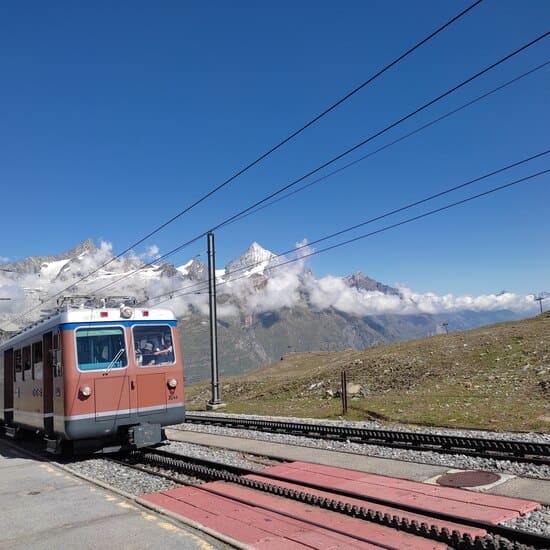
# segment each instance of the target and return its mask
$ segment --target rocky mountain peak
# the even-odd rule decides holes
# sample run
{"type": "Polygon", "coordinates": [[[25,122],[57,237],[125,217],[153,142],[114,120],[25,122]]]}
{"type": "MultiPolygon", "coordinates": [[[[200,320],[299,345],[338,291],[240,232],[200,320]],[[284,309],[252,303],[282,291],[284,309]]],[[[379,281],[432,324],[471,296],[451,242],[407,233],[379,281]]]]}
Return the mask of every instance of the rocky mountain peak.
{"type": "Polygon", "coordinates": [[[235,271],[239,271],[243,273],[262,273],[278,257],[273,253],[260,246],[257,242],[253,242],[247,250],[238,258],[228,263],[225,269],[227,274],[235,271]]]}
{"type": "Polygon", "coordinates": [[[85,253],[93,253],[97,252],[97,248],[94,243],[92,239],[86,239],[80,243],[72,249],[56,258],[57,259],[63,259],[76,257],[80,256],[85,253]]]}
{"type": "Polygon", "coordinates": [[[377,291],[385,294],[394,295],[400,295],[399,290],[379,282],[367,276],[361,272],[357,272],[344,278],[344,280],[348,286],[361,290],[370,291],[368,292],[377,291]]]}
{"type": "Polygon", "coordinates": [[[90,254],[95,253],[97,249],[92,239],[87,239],[68,251],[57,255],[41,256],[33,256],[20,260],[2,264],[1,266],[4,271],[20,274],[36,274],[41,272],[45,265],[49,265],[53,262],[58,262],[62,260],[74,260],[79,258],[84,254],[90,254]]]}
{"type": "Polygon", "coordinates": [[[193,258],[185,264],[177,268],[178,272],[185,277],[190,279],[200,281],[208,279],[208,271],[206,265],[197,259],[193,258]]]}

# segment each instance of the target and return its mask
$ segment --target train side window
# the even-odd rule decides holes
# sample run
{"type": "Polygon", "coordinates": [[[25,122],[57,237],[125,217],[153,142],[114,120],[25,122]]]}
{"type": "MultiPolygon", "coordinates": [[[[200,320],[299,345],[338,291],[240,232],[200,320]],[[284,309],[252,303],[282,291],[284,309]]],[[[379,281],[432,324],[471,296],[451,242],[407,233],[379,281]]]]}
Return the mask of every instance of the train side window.
{"type": "Polygon", "coordinates": [[[23,380],[31,380],[32,378],[31,352],[31,345],[25,346],[22,350],[22,354],[23,376],[23,380]]]}
{"type": "Polygon", "coordinates": [[[22,356],[21,349],[18,349],[14,350],[14,363],[15,381],[18,382],[22,381],[23,379],[22,360],[22,356]]]}
{"type": "Polygon", "coordinates": [[[32,344],[32,354],[33,376],[33,380],[42,380],[43,374],[43,359],[42,342],[40,341],[32,344]]]}

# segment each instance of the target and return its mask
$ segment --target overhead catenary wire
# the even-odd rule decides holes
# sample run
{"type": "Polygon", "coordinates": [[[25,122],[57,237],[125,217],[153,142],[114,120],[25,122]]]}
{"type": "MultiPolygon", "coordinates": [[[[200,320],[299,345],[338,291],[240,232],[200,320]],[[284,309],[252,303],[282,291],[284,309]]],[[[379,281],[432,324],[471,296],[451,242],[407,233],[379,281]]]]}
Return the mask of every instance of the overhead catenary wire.
{"type": "Polygon", "coordinates": [[[246,208],[212,228],[212,230],[216,230],[230,223],[235,219],[250,211],[296,185],[311,176],[341,159],[419,113],[450,95],[456,91],[530,47],[541,41],[549,35],[550,31],[547,31],[490,65],[483,69],[446,91],[406,115],[402,117],[343,152],[288,184],[282,187],[246,208]]]}
{"type": "MultiPolygon", "coordinates": [[[[208,231],[215,231],[224,227],[229,224],[234,222],[285,191],[293,187],[302,181],[348,155],[378,137],[443,99],[493,69],[545,38],[550,32],[546,32],[471,76],[404,116],[340,154],[300,177],[233,215],[190,240],[169,251],[155,260],[157,261],[165,259],[180,251],[190,244],[207,235],[208,231]]],[[[131,273],[127,274],[120,278],[107,284],[96,291],[104,290],[133,275],[141,270],[151,266],[153,264],[147,264],[131,273]]]]}
{"type": "MultiPolygon", "coordinates": [[[[483,175],[446,189],[413,202],[384,213],[338,231],[309,242],[306,246],[311,246],[331,239],[375,222],[420,205],[458,190],[482,181],[491,177],[539,158],[545,156],[550,153],[550,149],[541,152],[499,168],[483,175]]],[[[180,289],[176,289],[148,298],[151,300],[163,297],[184,290],[190,290],[193,288],[199,288],[205,284],[201,281],[180,289]]],[[[263,262],[259,262],[239,267],[225,275],[230,275],[253,268],[261,264],[263,262]]],[[[284,257],[288,254],[299,251],[305,247],[299,246],[276,255],[272,259],[284,257]]]]}
{"type": "MultiPolygon", "coordinates": [[[[230,223],[237,218],[266,202],[324,168],[337,161],[393,128],[407,120],[493,69],[549,36],[550,32],[545,32],[488,66],[428,102],[347,150],[318,167],[253,204],[198,235],[192,239],[159,257],[156,261],[164,259],[183,249],[190,244],[205,236],[211,230],[217,230],[230,223]]],[[[45,299],[43,303],[50,301],[91,276],[109,263],[118,259],[120,255],[113,258],[51,297],[45,299]]],[[[150,263],[125,276],[121,279],[116,280],[101,288],[102,290],[115,284],[141,270],[154,264],[150,263]]],[[[25,316],[35,310],[38,306],[23,313],[20,317],[25,316]]]]}
{"type": "MultiPolygon", "coordinates": [[[[477,194],[412,217],[395,223],[373,231],[321,249],[306,253],[297,258],[291,259],[275,265],[270,268],[274,270],[282,267],[331,250],[342,247],[357,241],[362,240],[419,220],[438,213],[464,204],[480,198],[503,190],[519,184],[524,183],[545,174],[550,173],[550,168],[543,170],[477,194]]],[[[195,291],[179,294],[174,296],[175,292],[167,299],[157,302],[155,306],[176,298],[198,293],[195,291]]],[[[230,281],[224,281],[217,286],[220,286],[233,282],[247,276],[243,275],[230,281]]]]}
{"type": "Polygon", "coordinates": [[[53,299],[82,282],[105,267],[123,256],[150,238],[222,189],[299,135],[381,76],[389,70],[464,16],[484,1],[477,0],[426,36],[353,89],[285,138],[240,169],[225,180],[203,195],[173,216],[161,224],[106,262],[74,283],[62,290],[50,299],[53,299]]]}
{"type": "MultiPolygon", "coordinates": [[[[210,229],[203,232],[166,253],[155,260],[157,262],[167,258],[207,235],[208,231],[215,231],[233,222],[243,216],[309,177],[348,155],[366,144],[445,98],[466,85],[539,42],[548,36],[550,32],[545,32],[481,70],[407,114],[343,152],[333,158],[251,205],[231,216],[210,229]]],[[[136,273],[153,265],[151,262],[95,290],[96,293],[111,287],[132,276],[136,273]]],[[[103,267],[101,266],[54,296],[50,300],[78,284],[103,267]]],[[[110,261],[116,260],[118,256],[111,259],[110,261]]],[[[35,307],[24,314],[31,312],[35,307]]]]}
{"type": "Polygon", "coordinates": [[[453,115],[469,107],[499,91],[546,67],[550,64],[549,60],[488,91],[417,128],[356,159],[322,176],[307,183],[302,186],[257,207],[227,223],[227,225],[237,222],[243,219],[282,201],[323,181],[350,168],[399,143],[448,118],[453,115]]]}

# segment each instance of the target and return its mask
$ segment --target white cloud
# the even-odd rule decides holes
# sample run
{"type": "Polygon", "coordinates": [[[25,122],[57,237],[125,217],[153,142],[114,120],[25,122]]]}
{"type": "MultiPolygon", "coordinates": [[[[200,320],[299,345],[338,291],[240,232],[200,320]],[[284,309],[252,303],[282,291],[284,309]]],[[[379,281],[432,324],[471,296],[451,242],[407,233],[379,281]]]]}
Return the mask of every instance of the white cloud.
{"type": "Polygon", "coordinates": [[[475,296],[468,295],[458,296],[454,296],[453,294],[439,295],[432,293],[416,293],[405,287],[398,288],[404,297],[404,302],[408,302],[405,313],[410,308],[419,313],[437,313],[452,312],[461,310],[482,311],[491,311],[508,309],[515,311],[528,311],[533,309],[533,295],[519,295],[508,292],[504,293],[475,296]]]}
{"type": "Polygon", "coordinates": [[[139,255],[139,258],[147,262],[157,259],[160,257],[160,250],[158,246],[154,244],[150,246],[143,252],[143,253],[139,255]]]}
{"type": "Polygon", "coordinates": [[[362,316],[394,313],[395,314],[402,312],[402,303],[399,296],[387,295],[377,291],[366,291],[348,286],[342,278],[332,276],[328,276],[318,280],[313,278],[308,281],[308,289],[312,305],[319,309],[326,309],[332,307],[346,313],[362,316]]]}
{"type": "MultiPolygon", "coordinates": [[[[228,295],[229,300],[219,300],[217,310],[220,319],[238,316],[241,312],[235,302],[241,303],[244,313],[260,313],[307,304],[320,310],[332,308],[345,313],[361,316],[388,314],[404,315],[415,314],[440,314],[465,310],[482,311],[511,310],[519,312],[535,312],[538,307],[532,295],[523,296],[512,293],[456,296],[452,294],[418,293],[403,285],[397,285],[400,295],[387,295],[377,291],[368,291],[348,286],[341,277],[332,276],[317,278],[307,269],[306,258],[313,250],[305,240],[297,244],[297,261],[270,268],[268,277],[258,274],[248,278],[236,278],[218,286],[218,296],[228,295]]],[[[158,307],[172,309],[177,316],[185,316],[192,309],[208,316],[208,292],[203,283],[185,282],[182,274],[177,278],[159,277],[158,267],[149,267],[134,274],[135,268],[143,263],[134,255],[112,261],[98,272],[100,279],[90,283],[85,281],[70,289],[69,294],[89,294],[96,290],[105,295],[130,295],[142,300],[145,296],[160,297],[158,307]],[[107,286],[112,280],[113,286],[107,286]]],[[[47,302],[41,308],[38,297],[53,296],[112,259],[112,243],[102,241],[96,251],[82,254],[76,262],[69,263],[62,261],[43,264],[40,274],[17,275],[0,272],[0,296],[11,300],[0,300],[0,316],[5,320],[10,317],[15,319],[20,312],[35,308],[35,317],[41,309],[55,306],[54,302],[47,302]]],[[[159,253],[158,246],[148,247],[146,254],[155,255],[159,253]]]]}

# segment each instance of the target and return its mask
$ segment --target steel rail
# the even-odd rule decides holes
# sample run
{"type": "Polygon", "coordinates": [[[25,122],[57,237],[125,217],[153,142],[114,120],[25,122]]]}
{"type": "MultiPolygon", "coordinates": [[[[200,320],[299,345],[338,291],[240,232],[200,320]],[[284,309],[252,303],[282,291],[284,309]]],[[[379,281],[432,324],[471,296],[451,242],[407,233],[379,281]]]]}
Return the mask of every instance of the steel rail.
{"type": "Polygon", "coordinates": [[[361,443],[417,450],[456,454],[461,453],[496,459],[509,460],[539,464],[550,464],[550,443],[530,442],[522,441],[435,434],[405,431],[337,426],[332,425],[231,417],[217,415],[207,415],[187,412],[185,422],[197,424],[206,424],[276,433],[283,433],[320,439],[345,440],[361,443]]]}

